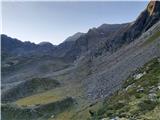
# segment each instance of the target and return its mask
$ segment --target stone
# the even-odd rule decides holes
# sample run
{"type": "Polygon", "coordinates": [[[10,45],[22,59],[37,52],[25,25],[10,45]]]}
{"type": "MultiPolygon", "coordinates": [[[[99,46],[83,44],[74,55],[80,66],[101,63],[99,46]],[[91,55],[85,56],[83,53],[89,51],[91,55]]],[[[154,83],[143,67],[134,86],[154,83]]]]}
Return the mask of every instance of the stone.
{"type": "Polygon", "coordinates": [[[100,120],[110,120],[107,118],[103,118],[100,120]]]}
{"type": "Polygon", "coordinates": [[[51,118],[54,118],[55,116],[56,115],[51,115],[51,118]]]}
{"type": "Polygon", "coordinates": [[[146,74],[146,72],[142,72],[144,73],[141,73],[134,75],[134,79],[136,79],[136,80],[141,78],[142,76],[146,74]]]}
{"type": "Polygon", "coordinates": [[[158,90],[156,89],[158,88],[154,87],[148,92],[150,93],[154,93],[158,90]]]}
{"type": "Polygon", "coordinates": [[[158,87],[157,87],[160,91],[160,83],[158,83],[158,87]]]}
{"type": "Polygon", "coordinates": [[[143,86],[142,88],[138,89],[137,92],[143,92],[144,90],[143,86]]]}
{"type": "Polygon", "coordinates": [[[134,82],[133,84],[132,84],[128,86],[127,86],[125,90],[128,91],[128,89],[133,87],[135,84],[134,82]]]}
{"type": "Polygon", "coordinates": [[[120,120],[120,118],[118,117],[116,117],[111,119],[109,120],[120,120]]]}
{"type": "Polygon", "coordinates": [[[142,86],[140,85],[136,86],[139,88],[142,86]]]}
{"type": "Polygon", "coordinates": [[[150,93],[149,95],[149,99],[152,101],[156,101],[157,97],[157,94],[155,93],[150,93]]]}

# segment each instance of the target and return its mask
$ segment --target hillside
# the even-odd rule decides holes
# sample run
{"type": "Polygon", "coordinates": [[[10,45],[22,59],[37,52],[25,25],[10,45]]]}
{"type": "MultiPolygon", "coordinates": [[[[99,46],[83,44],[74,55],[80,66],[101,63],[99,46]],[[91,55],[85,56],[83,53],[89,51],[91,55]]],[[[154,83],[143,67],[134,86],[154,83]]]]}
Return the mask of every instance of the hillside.
{"type": "Polygon", "coordinates": [[[137,69],[134,74],[129,77],[123,84],[122,88],[118,91],[111,95],[110,98],[105,100],[103,104],[103,107],[98,110],[99,111],[89,110],[93,112],[92,113],[90,119],[91,120],[108,120],[112,119],[125,120],[131,119],[138,120],[158,120],[160,117],[159,113],[160,111],[160,62],[159,58],[155,58],[146,64],[141,68],[137,69]]]}

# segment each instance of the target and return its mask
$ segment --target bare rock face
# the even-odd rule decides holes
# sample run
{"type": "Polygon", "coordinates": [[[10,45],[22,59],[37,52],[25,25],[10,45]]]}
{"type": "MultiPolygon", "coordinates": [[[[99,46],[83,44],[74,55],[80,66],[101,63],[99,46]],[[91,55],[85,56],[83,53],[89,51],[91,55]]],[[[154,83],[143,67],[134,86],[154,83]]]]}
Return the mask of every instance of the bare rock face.
{"type": "Polygon", "coordinates": [[[150,1],[150,2],[147,7],[147,11],[148,11],[150,16],[155,14],[155,10],[157,7],[156,1],[150,1]]]}
{"type": "Polygon", "coordinates": [[[106,52],[106,51],[113,52],[120,48],[123,44],[127,44],[133,41],[140,36],[160,20],[160,2],[158,1],[151,1],[148,5],[147,7],[139,16],[135,21],[131,23],[121,24],[111,24],[113,25],[104,24],[97,28],[95,28],[89,29],[89,30],[84,36],[79,38],[75,43],[65,55],[71,57],[75,59],[79,56],[83,55],[84,53],[89,51],[94,56],[99,56],[106,52]]]}
{"type": "Polygon", "coordinates": [[[144,24],[145,28],[144,26],[144,31],[148,30],[150,27],[158,21],[160,20],[160,2],[158,1],[153,1],[149,2],[149,3],[147,7],[144,12],[140,15],[140,18],[143,17],[145,18],[144,24]]]}
{"type": "Polygon", "coordinates": [[[114,39],[110,42],[112,43],[110,43],[113,48],[115,48],[119,46],[120,46],[125,43],[129,43],[140,36],[140,35],[146,31],[152,26],[157,23],[160,19],[160,2],[158,1],[151,2],[153,1],[151,1],[148,5],[148,6],[139,16],[135,21],[125,28],[120,32],[118,32],[118,34],[114,36],[114,39]]]}

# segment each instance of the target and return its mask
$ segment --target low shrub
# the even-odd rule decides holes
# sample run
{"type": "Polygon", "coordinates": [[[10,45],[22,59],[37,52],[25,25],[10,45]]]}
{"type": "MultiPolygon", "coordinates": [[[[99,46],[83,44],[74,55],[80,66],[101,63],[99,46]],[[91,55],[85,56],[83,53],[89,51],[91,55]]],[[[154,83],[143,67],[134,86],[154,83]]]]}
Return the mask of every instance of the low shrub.
{"type": "Polygon", "coordinates": [[[149,111],[154,109],[158,103],[154,101],[148,100],[144,100],[138,104],[139,110],[143,112],[149,111]]]}

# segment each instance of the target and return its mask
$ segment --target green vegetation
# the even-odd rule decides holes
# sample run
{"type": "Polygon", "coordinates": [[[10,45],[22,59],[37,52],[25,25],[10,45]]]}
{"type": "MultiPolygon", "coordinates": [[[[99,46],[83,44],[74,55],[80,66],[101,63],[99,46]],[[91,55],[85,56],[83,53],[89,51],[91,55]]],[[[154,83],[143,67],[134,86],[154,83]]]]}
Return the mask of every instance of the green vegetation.
{"type": "Polygon", "coordinates": [[[157,102],[149,100],[144,100],[142,101],[138,104],[138,106],[140,111],[144,112],[152,110],[157,106],[157,102]]]}
{"type": "Polygon", "coordinates": [[[19,84],[6,92],[6,94],[2,96],[2,101],[14,101],[18,99],[19,98],[25,97],[31,95],[36,94],[34,93],[44,92],[44,91],[52,89],[57,87],[60,86],[60,83],[57,81],[53,79],[47,78],[34,78],[32,79],[19,84]]]}
{"type": "Polygon", "coordinates": [[[81,90],[80,86],[76,85],[78,86],[74,85],[75,86],[71,85],[69,86],[60,86],[54,89],[48,90],[37,94],[31,95],[27,97],[22,98],[17,100],[15,103],[20,106],[30,106],[38,104],[46,104],[61,100],[68,96],[72,96],[76,97],[77,95],[77,97],[82,95],[83,94],[82,92],[82,88],[81,90]],[[77,89],[74,88],[74,91],[73,88],[74,87],[76,87],[77,89]]]}
{"type": "Polygon", "coordinates": [[[34,107],[33,106],[31,107],[21,107],[14,105],[10,104],[2,105],[2,116],[3,120],[46,120],[52,117],[52,116],[56,116],[59,113],[63,112],[63,111],[71,108],[75,103],[74,99],[70,97],[69,97],[67,98],[66,98],[60,101],[58,101],[51,103],[43,105],[38,105],[34,107]]]}
{"type": "Polygon", "coordinates": [[[20,106],[31,106],[37,104],[45,104],[57,101],[58,100],[63,99],[62,95],[60,94],[62,94],[59,90],[58,92],[59,88],[53,90],[49,90],[45,92],[37,94],[22,98],[16,101],[16,104],[20,106]]]}
{"type": "Polygon", "coordinates": [[[135,75],[130,76],[124,83],[122,89],[118,91],[103,103],[103,107],[102,107],[88,118],[90,120],[99,120],[103,118],[109,119],[118,117],[119,118],[123,120],[131,120],[129,119],[138,120],[157,120],[157,116],[158,117],[160,118],[158,114],[160,113],[160,64],[160,58],[156,58],[151,61],[135,72],[135,75]],[[135,78],[136,74],[137,75],[143,73],[147,73],[138,79],[135,78]]]}

